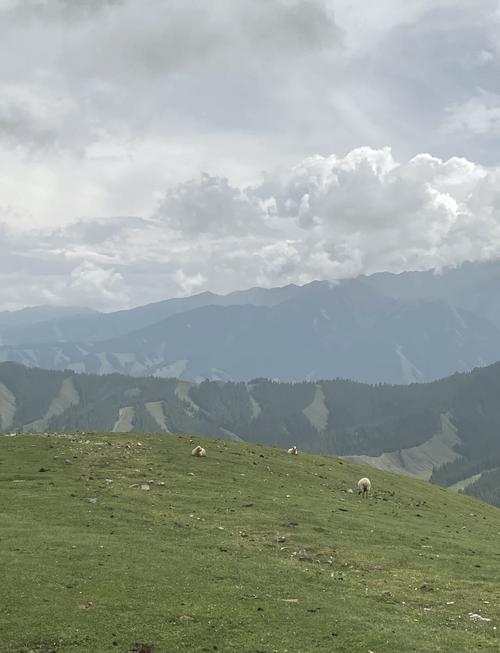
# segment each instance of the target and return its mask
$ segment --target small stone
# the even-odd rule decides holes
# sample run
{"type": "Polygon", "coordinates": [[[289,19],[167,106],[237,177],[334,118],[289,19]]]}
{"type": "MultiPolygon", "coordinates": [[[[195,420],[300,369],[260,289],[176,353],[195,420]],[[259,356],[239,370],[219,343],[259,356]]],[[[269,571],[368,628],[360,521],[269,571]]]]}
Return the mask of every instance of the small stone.
{"type": "Polygon", "coordinates": [[[489,618],[484,617],[477,613],[469,613],[469,617],[472,621],[479,622],[491,622],[491,619],[489,618]]]}
{"type": "Polygon", "coordinates": [[[141,490],[148,491],[150,490],[150,488],[149,484],[141,484],[140,487],[141,490]]]}
{"type": "Polygon", "coordinates": [[[179,621],[183,622],[187,622],[194,621],[194,617],[190,616],[192,615],[184,614],[186,615],[182,615],[179,617],[179,621]]]}

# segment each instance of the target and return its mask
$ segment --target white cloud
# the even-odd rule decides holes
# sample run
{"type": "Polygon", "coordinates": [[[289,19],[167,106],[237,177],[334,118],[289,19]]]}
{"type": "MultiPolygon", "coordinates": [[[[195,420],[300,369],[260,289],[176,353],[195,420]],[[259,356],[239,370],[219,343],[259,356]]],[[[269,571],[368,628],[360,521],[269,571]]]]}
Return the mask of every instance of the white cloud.
{"type": "Polygon", "coordinates": [[[90,306],[103,310],[117,309],[129,304],[130,300],[129,290],[121,274],[111,268],[103,268],[91,263],[83,262],[70,271],[65,269],[64,265],[52,269],[43,271],[30,269],[29,263],[24,268],[20,265],[16,272],[0,270],[0,306],[2,310],[13,310],[26,305],[50,304],[55,305],[90,306]]]}
{"type": "Polygon", "coordinates": [[[122,274],[111,268],[106,269],[89,262],[85,261],[72,270],[69,281],[65,288],[66,303],[68,298],[72,297],[72,303],[79,305],[91,305],[100,308],[107,308],[127,304],[129,300],[128,292],[122,274]]]}
{"type": "Polygon", "coordinates": [[[29,303],[34,296],[55,303],[84,303],[103,308],[137,304],[208,289],[223,292],[254,285],[272,286],[321,278],[333,280],[377,271],[440,268],[457,265],[464,261],[500,258],[500,168],[487,167],[459,158],[444,160],[423,153],[403,163],[396,159],[389,148],[377,150],[365,147],[354,150],[345,156],[309,157],[290,169],[264,175],[260,183],[246,188],[232,187],[226,179],[205,175],[169,189],[152,218],[119,218],[80,222],[54,231],[42,230],[30,234],[5,231],[2,236],[10,249],[24,263],[22,276],[17,279],[7,272],[9,290],[0,292],[0,302],[11,304],[15,295],[21,303],[29,303]]]}
{"type": "Polygon", "coordinates": [[[486,112],[469,105],[481,86],[488,95],[497,93],[498,34],[499,16],[497,0],[407,0],[389,0],[361,5],[345,0],[269,0],[265,2],[222,0],[212,3],[195,0],[80,0],[4,0],[0,5],[0,204],[17,206],[32,217],[25,226],[65,224],[86,216],[152,213],[158,193],[167,186],[195,177],[205,170],[240,184],[257,181],[261,170],[290,165],[297,160],[316,153],[347,152],[364,143],[378,149],[389,142],[398,156],[410,156],[424,148],[446,158],[459,152],[479,161],[496,163],[498,147],[485,139],[472,143],[457,129],[444,134],[440,127],[449,115],[449,107],[463,107],[475,131],[497,125],[496,109],[488,106],[486,112]]]}
{"type": "Polygon", "coordinates": [[[481,93],[480,95],[471,98],[462,104],[453,106],[449,110],[449,116],[443,128],[447,133],[451,133],[462,130],[466,130],[476,135],[500,136],[500,95],[492,93],[481,93]]]}
{"type": "Polygon", "coordinates": [[[258,283],[268,285],[321,277],[332,279],[382,269],[396,270],[446,265],[498,255],[498,197],[500,126],[498,75],[500,14],[497,0],[381,0],[375,3],[354,3],[349,0],[220,0],[211,3],[200,0],[0,0],[0,220],[8,226],[0,234],[0,304],[72,301],[73,295],[100,307],[133,304],[205,288],[222,291],[258,283]]]}
{"type": "Polygon", "coordinates": [[[169,190],[155,215],[156,219],[161,220],[170,230],[181,232],[186,237],[196,237],[200,234],[209,233],[213,235],[236,235],[240,233],[250,234],[259,223],[259,207],[250,201],[241,190],[230,186],[227,179],[203,174],[200,180],[189,181],[169,190]]]}

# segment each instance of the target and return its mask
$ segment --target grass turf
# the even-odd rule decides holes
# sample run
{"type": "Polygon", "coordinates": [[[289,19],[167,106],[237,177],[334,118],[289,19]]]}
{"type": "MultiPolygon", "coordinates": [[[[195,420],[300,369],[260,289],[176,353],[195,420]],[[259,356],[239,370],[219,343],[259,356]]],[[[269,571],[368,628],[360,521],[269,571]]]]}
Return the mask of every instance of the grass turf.
{"type": "Polygon", "coordinates": [[[199,440],[209,452],[206,459],[191,458],[192,439],[177,436],[100,434],[71,436],[19,436],[0,439],[0,652],[5,653],[105,653],[109,651],[155,653],[212,651],[260,653],[369,653],[498,651],[497,626],[500,614],[500,510],[431,485],[322,456],[288,456],[283,450],[216,440],[199,440]],[[372,480],[373,492],[367,501],[348,491],[366,473],[372,480]],[[477,613],[491,621],[472,622],[468,613],[477,613]]]}

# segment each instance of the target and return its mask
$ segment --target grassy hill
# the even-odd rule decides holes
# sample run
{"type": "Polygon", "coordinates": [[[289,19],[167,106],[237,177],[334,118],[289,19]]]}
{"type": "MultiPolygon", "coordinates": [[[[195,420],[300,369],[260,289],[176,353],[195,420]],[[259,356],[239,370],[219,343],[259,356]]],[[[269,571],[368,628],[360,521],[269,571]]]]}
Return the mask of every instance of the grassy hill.
{"type": "Polygon", "coordinates": [[[381,384],[374,386],[340,379],[320,382],[279,383],[260,378],[247,383],[204,382],[199,384],[173,379],[127,377],[117,374],[98,376],[29,368],[13,363],[0,363],[0,431],[48,432],[89,431],[189,433],[287,447],[295,443],[303,450],[349,457],[358,462],[432,481],[444,486],[451,486],[500,506],[500,403],[500,363],[428,384],[395,385],[381,384]]]}
{"type": "Polygon", "coordinates": [[[498,651],[500,553],[498,547],[500,512],[493,507],[430,484],[332,458],[313,455],[288,456],[283,450],[212,439],[203,442],[209,452],[206,459],[191,458],[192,441],[188,437],[108,433],[96,435],[20,435],[0,438],[0,563],[2,586],[0,650],[4,653],[73,653],[205,651],[263,653],[347,653],[456,652],[498,651]],[[374,489],[368,501],[349,491],[367,471],[374,489]],[[478,613],[489,621],[472,621],[468,613],[478,613]]]}

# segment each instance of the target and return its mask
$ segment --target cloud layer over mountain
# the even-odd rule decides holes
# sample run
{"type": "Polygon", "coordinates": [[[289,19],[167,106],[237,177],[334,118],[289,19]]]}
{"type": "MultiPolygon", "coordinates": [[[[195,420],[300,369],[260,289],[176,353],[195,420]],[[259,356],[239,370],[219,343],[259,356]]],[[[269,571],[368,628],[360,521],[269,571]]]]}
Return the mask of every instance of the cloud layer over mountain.
{"type": "Polygon", "coordinates": [[[153,215],[147,218],[112,218],[82,221],[55,229],[21,232],[4,227],[0,235],[10,254],[0,262],[0,302],[15,305],[20,292],[28,302],[88,304],[102,308],[137,303],[209,288],[224,292],[254,284],[266,286],[308,281],[315,278],[338,279],[381,270],[441,268],[468,260],[484,260],[500,256],[500,169],[481,166],[458,158],[445,161],[423,154],[404,163],[396,162],[389,149],[360,148],[342,158],[315,156],[306,159],[292,169],[264,176],[259,184],[242,189],[232,186],[225,178],[206,176],[170,187],[153,215]]]}
{"type": "Polygon", "coordinates": [[[391,0],[359,5],[346,0],[284,0],[254,1],[148,0],[2,0],[0,10],[0,308],[36,303],[89,303],[100,308],[113,308],[207,288],[218,292],[255,284],[273,285],[322,277],[332,279],[364,272],[452,265],[465,259],[498,256],[498,193],[500,129],[499,45],[500,15],[498,0],[391,0]]]}

